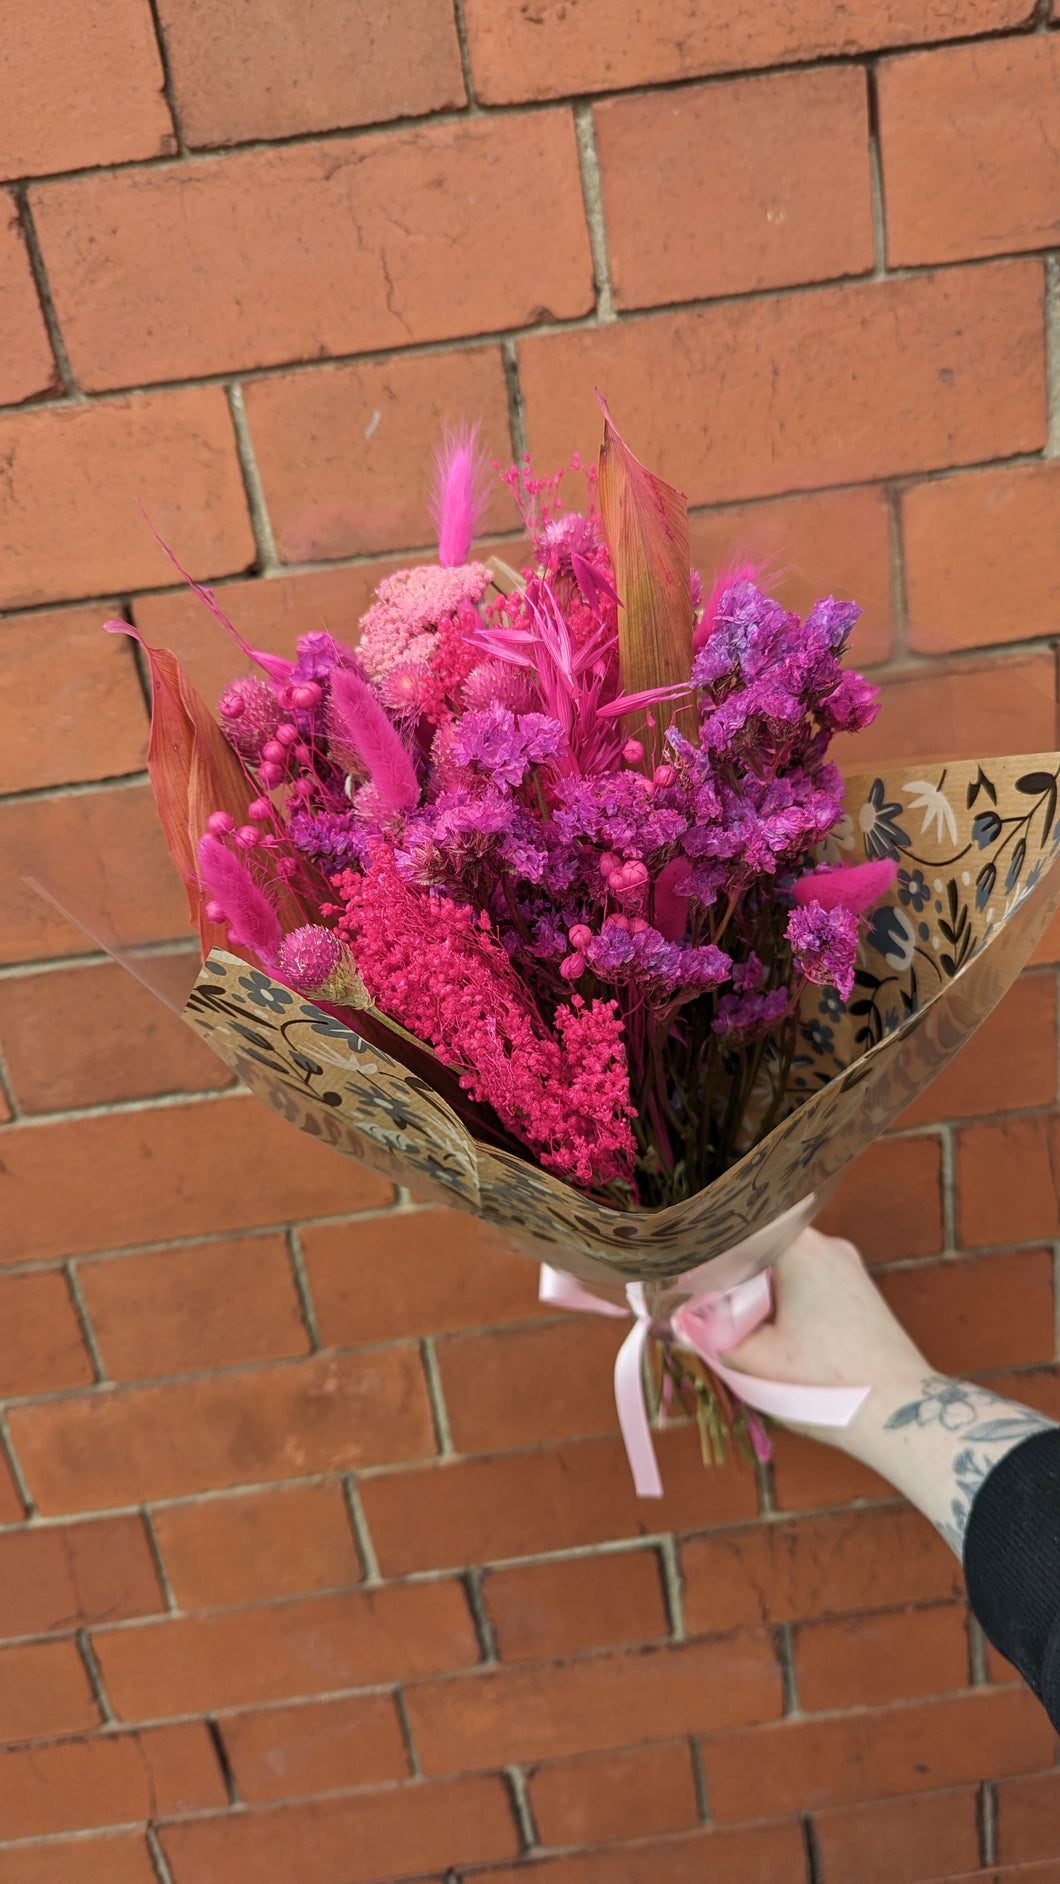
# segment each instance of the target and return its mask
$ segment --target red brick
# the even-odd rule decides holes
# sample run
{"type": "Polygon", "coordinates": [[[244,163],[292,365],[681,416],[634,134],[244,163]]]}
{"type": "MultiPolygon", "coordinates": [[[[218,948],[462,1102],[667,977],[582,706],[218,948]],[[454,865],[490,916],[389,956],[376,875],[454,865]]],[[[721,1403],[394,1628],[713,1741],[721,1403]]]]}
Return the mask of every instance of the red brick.
{"type": "Polygon", "coordinates": [[[656,1445],[664,1482],[664,1498],[649,1507],[635,1497],[625,1454],[619,1441],[610,1439],[499,1457],[466,1460],[425,1472],[408,1472],[365,1479],[359,1487],[379,1559],[387,1575],[447,1565],[480,1563],[556,1549],[752,1517],[758,1506],[753,1474],[737,1465],[703,1471],[696,1435],[687,1430],[662,1436],[656,1445]]]}
{"type": "Polygon", "coordinates": [[[367,1590],[201,1616],[184,1617],[92,1637],[109,1697],[119,1717],[130,1720],[224,1708],[252,1707],[265,1702],[435,1674],[477,1661],[479,1651],[463,1587],[453,1580],[367,1590]]]}
{"type": "Polygon", "coordinates": [[[427,1456],[434,1450],[433,1431],[419,1356],[414,1349],[392,1349],[347,1356],[323,1356],[287,1365],[214,1375],[157,1386],[135,1387],[17,1407],[8,1415],[12,1438],[40,1507],[45,1513],[102,1508],[255,1482],[427,1456]]]}
{"type": "Polygon", "coordinates": [[[35,1275],[21,1275],[0,1280],[0,1398],[51,1391],[85,1385],[94,1379],[94,1368],[84,1343],[65,1276],[56,1271],[35,1275]]]}
{"type": "Polygon", "coordinates": [[[142,1519],[129,1516],[62,1526],[38,1526],[0,1534],[0,1615],[4,1633],[15,1636],[74,1629],[88,1623],[113,1622],[156,1613],[165,1607],[142,1519]]]}
{"type": "Polygon", "coordinates": [[[562,1320],[446,1338],[438,1343],[437,1352],[454,1445],[458,1451],[473,1452],[488,1446],[490,1451],[617,1431],[613,1378],[615,1355],[627,1329],[624,1322],[567,1313],[562,1320]]]}
{"type": "Polygon", "coordinates": [[[40,187],[32,192],[33,209],[60,323],[75,373],[90,390],[439,340],[583,314],[592,306],[592,274],[572,118],[565,111],[509,117],[479,117],[392,133],[246,152],[218,160],[118,172],[40,187]],[[526,241],[527,222],[535,225],[548,205],[548,242],[526,241]]]}
{"type": "Polygon", "coordinates": [[[503,1234],[481,1221],[452,1209],[365,1219],[356,1223],[311,1226],[302,1233],[303,1254],[322,1339],[328,1345],[348,1345],[534,1318],[555,1312],[538,1302],[538,1266],[506,1250],[503,1234]]]}
{"type": "MultiPolygon", "coordinates": [[[[388,559],[374,563],[223,583],[215,590],[217,601],[251,646],[291,657],[297,637],[325,626],[347,645],[357,642],[359,619],[370,604],[377,583],[407,558],[388,559]]],[[[150,644],[170,647],[178,656],[194,685],[212,707],[235,672],[251,671],[239,650],[195,594],[184,587],[135,598],[133,617],[150,644]]]]}
{"type": "Polygon", "coordinates": [[[1030,1860],[1055,1857],[1060,1839],[1060,1775],[1056,1771],[1004,1782],[997,1790],[997,1811],[998,1857],[1005,1861],[1030,1860]]]}
{"type": "Polygon", "coordinates": [[[16,1848],[8,1846],[0,1855],[5,1884],[156,1884],[157,1875],[142,1832],[120,1832],[96,1836],[50,1841],[16,1848]]]}
{"type": "MultiPolygon", "coordinates": [[[[0,981],[0,1034],[11,1080],[23,1112],[34,1113],[155,1096],[171,1092],[215,1090],[234,1083],[229,1069],[155,994],[118,963],[103,961],[0,981]]],[[[175,997],[183,982],[189,993],[200,963],[197,947],[192,954],[156,955],[143,961],[148,973],[171,983],[175,997]]]]}
{"type": "Polygon", "coordinates": [[[14,198],[7,192],[0,192],[0,403],[13,404],[58,390],[58,375],[33,276],[14,198]]]}
{"type": "Polygon", "coordinates": [[[137,771],[142,767],[146,748],[147,716],[129,641],[101,633],[102,624],[116,609],[99,604],[7,619],[0,626],[0,642],[7,681],[0,711],[0,789],[16,792],[137,771]]]}
{"type": "Polygon", "coordinates": [[[393,1694],[376,1694],[340,1701],[313,1703],[291,1708],[276,1708],[224,1718],[222,1735],[240,1798],[250,1804],[312,1795],[408,1778],[410,1770],[403,1732],[393,1694]]]}
{"type": "Polygon", "coordinates": [[[108,1376],[119,1381],[153,1378],[207,1368],[304,1354],[310,1348],[284,1237],[247,1237],[83,1265],[79,1273],[83,1298],[99,1344],[108,1376]]]}
{"type": "Polygon", "coordinates": [[[0,1752],[0,1838],[15,1839],[98,1827],[219,1806],[225,1802],[225,1787],[205,1723],[187,1723],[136,1734],[115,1734],[0,1752]]]}
{"type": "Polygon", "coordinates": [[[206,146],[282,137],[408,117],[464,105],[466,98],[454,18],[445,0],[409,0],[382,28],[371,6],[335,0],[257,0],[236,12],[210,5],[208,0],[162,0],[159,9],[183,133],[190,146],[206,146]]]}
{"type": "Polygon", "coordinates": [[[772,1642],[766,1635],[747,1633],[720,1642],[626,1652],[569,1663],[485,1670],[455,1681],[426,1682],[407,1689],[405,1699],[413,1737],[423,1770],[429,1774],[452,1773],[504,1763],[544,1760],[727,1727],[774,1719],[781,1711],[780,1677],[772,1642]]]}
{"type": "MultiPolygon", "coordinates": [[[[945,671],[923,667],[883,677],[879,716],[862,734],[838,736],[833,756],[846,773],[861,772],[870,766],[923,759],[940,765],[954,758],[976,758],[987,753],[1051,751],[1057,743],[1056,670],[1051,656],[1044,654],[1021,658],[947,664],[945,671]]],[[[970,886],[976,866],[965,872],[970,886]]]]}
{"type": "Polygon", "coordinates": [[[871,666],[887,659],[892,649],[889,526],[886,498],[882,488],[868,486],[849,490],[810,494],[691,515],[690,528],[693,566],[700,568],[708,588],[720,571],[750,559],[764,565],[763,580],[786,607],[805,615],[820,596],[857,600],[863,611],[850,640],[853,663],[871,666]]]}
{"type": "Polygon", "coordinates": [[[865,74],[849,65],[610,99],[594,110],[615,305],[626,310],[868,272],[874,264],[865,74]],[[689,241],[689,216],[694,216],[695,238],[689,241]]]}
{"type": "Polygon", "coordinates": [[[847,1455],[818,1441],[777,1428],[771,1435],[774,1454],[773,1470],[775,1503],[779,1511],[795,1511],[839,1506],[855,1500],[892,1500],[894,1487],[867,1467],[847,1455]]]}
{"type": "Polygon", "coordinates": [[[600,1647],[655,1640],[669,1633],[658,1560],[654,1551],[632,1551],[619,1554],[524,1565],[504,1571],[487,1571],[483,1589],[486,1607],[495,1631],[498,1653],[504,1662],[565,1656],[600,1647]]]}
{"type": "Polygon", "coordinates": [[[884,1296],[908,1332],[938,1371],[959,1376],[992,1368],[1052,1360],[1055,1349],[1052,1251],[1043,1249],[998,1254],[977,1260],[938,1263],[927,1267],[891,1272],[878,1278],[884,1296]]]}
{"type": "MultiPolygon", "coordinates": [[[[500,350],[478,348],[332,366],[252,381],[245,390],[246,409],[279,554],[286,562],[299,563],[420,544],[431,555],[435,537],[429,514],[434,453],[446,430],[479,419],[484,456],[507,465],[511,457],[506,386],[500,350]]],[[[509,493],[492,471],[486,473],[487,500],[480,528],[493,531],[517,528],[519,516],[509,493]]]]}
{"type": "Polygon", "coordinates": [[[1052,635],[1060,609],[1060,545],[1054,523],[1060,494],[1060,462],[1052,461],[1016,466],[1001,466],[914,485],[901,495],[910,643],[925,654],[944,651],[947,646],[980,646],[1052,635]]]}
{"type": "Polygon", "coordinates": [[[795,1631],[795,1667],[801,1709],[808,1713],[958,1692],[969,1685],[968,1643],[964,1608],[954,1604],[802,1626],[795,1631]]]}
{"type": "Polygon", "coordinates": [[[71,1640],[35,1643],[0,1649],[0,1742],[11,1742],[76,1733],[98,1726],[100,1716],[77,1645],[71,1640]]]}
{"type": "Polygon", "coordinates": [[[881,1140],[872,1145],[843,1173],[838,1188],[818,1218],[818,1227],[827,1234],[844,1236],[855,1242],[869,1262],[891,1261],[935,1254],[944,1246],[941,1197],[941,1157],[938,1139],[928,1137],[881,1140]]]}
{"type": "Polygon", "coordinates": [[[23,879],[36,874],[77,918],[130,944],[164,939],[188,931],[187,902],[179,877],[170,862],[150,789],[146,785],[124,784],[117,787],[52,798],[33,798],[0,805],[0,863],[6,885],[0,921],[0,961],[31,961],[84,952],[95,945],[78,924],[66,920],[23,879]]]}
{"type": "Polygon", "coordinates": [[[138,501],[194,576],[216,575],[248,567],[255,555],[227,403],[220,387],[197,387],[19,413],[0,418],[0,454],[9,465],[12,499],[5,509],[0,548],[4,574],[0,606],[11,608],[171,581],[173,572],[136,505],[138,501]]]}
{"type": "Polygon", "coordinates": [[[1056,1423],[1060,1424],[1060,1366],[1054,1363],[1050,1366],[1002,1370],[992,1373],[989,1384],[993,1392],[1034,1408],[1056,1423]]]}
{"type": "Polygon", "coordinates": [[[1034,1114],[1025,1117],[1013,1116],[994,1124],[971,1125],[956,1134],[959,1241],[965,1247],[1055,1237],[1060,1193],[1060,1118],[1034,1114]]]}
{"type": "Polygon", "coordinates": [[[1060,151],[1048,132],[1060,99],[1060,42],[1048,35],[943,49],[880,62],[878,88],[888,262],[892,267],[962,259],[1053,246],[1060,213],[1060,151]]]}
{"type": "Polygon", "coordinates": [[[1045,438],[1041,268],[1035,261],[1017,262],[739,301],[519,341],[517,354],[534,465],[544,471],[568,462],[572,448],[595,458],[602,430],[593,386],[609,391],[616,420],[637,455],[699,505],[854,482],[1039,449],[1045,438]]]}
{"type": "Polygon", "coordinates": [[[1056,1735],[1039,1703],[1027,1689],[978,1689],[961,1696],[801,1720],[794,1719],[706,1740],[702,1749],[711,1814],[719,1822],[742,1819],[761,1809],[761,1773],[768,1773],[770,1812],[815,1811],[821,1807],[941,1789],[1029,1771],[1053,1762],[1056,1735]]]}
{"type": "Polygon", "coordinates": [[[916,1795],[816,1813],[813,1821],[817,1853],[825,1880],[839,1884],[917,1884],[975,1870],[980,1860],[976,1792],[970,1789],[916,1795]]]}
{"type": "Polygon", "coordinates": [[[1060,963],[1060,910],[1058,910],[1049,923],[1042,938],[1030,958],[1030,967],[1041,963],[1060,963]]]}
{"type": "Polygon", "coordinates": [[[161,1842],[178,1884],[254,1884],[304,1875],[308,1855],[314,1884],[360,1884],[399,1872],[404,1875],[515,1855],[518,1845],[515,1822],[502,1779],[477,1777],[451,1785],[412,1785],[379,1793],[220,1816],[164,1829],[161,1842]]]}
{"type": "MultiPolygon", "coordinates": [[[[762,1824],[733,1831],[708,1830],[564,1856],[535,1865],[535,1884],[703,1884],[706,1878],[714,1884],[794,1884],[803,1877],[805,1849],[800,1825],[790,1820],[785,1823],[762,1824]]],[[[526,1866],[500,1871],[492,1870],[477,1874],[476,1884],[525,1884],[526,1866]]]]}
{"type": "Polygon", "coordinates": [[[1032,13],[1025,0],[892,0],[881,6],[862,0],[839,11],[826,0],[806,0],[797,9],[776,0],[751,9],[707,8],[687,0],[663,12],[634,5],[589,4],[571,8],[557,0],[530,9],[516,0],[466,0],[465,8],[475,93],[485,103],[498,104],[682,80],[713,73],[761,67],[1016,27],[1027,23],[1032,13]]]}
{"type": "Polygon", "coordinates": [[[140,1244],[153,1240],[200,1235],[384,1205],[393,1197],[391,1185],[294,1129],[249,1096],[13,1128],[5,1134],[4,1160],[9,1187],[0,1216],[0,1262],[18,1262],[140,1244]],[[63,1187],[49,1182],[56,1168],[65,1172],[63,1187]]]}
{"type": "Polygon", "coordinates": [[[962,1594],[959,1568],[939,1536],[908,1506],[725,1529],[682,1543],[686,1621],[690,1634],[714,1633],[749,1625],[833,1616],[952,1599],[962,1594]]]}
{"type": "Polygon", "coordinates": [[[361,1570],[340,1485],[330,1484],[287,1488],[162,1508],[153,1513],[154,1532],[179,1608],[190,1609],[243,1604],[346,1586],[360,1582],[361,1570]]]}
{"type": "Polygon", "coordinates": [[[1052,1104],[1057,1096],[1057,981],[1053,973],[1028,973],[1019,978],[955,1058],[901,1117],[899,1125],[907,1126],[1052,1104]]]}
{"type": "Polygon", "coordinates": [[[624,1838],[636,1838],[695,1826],[699,1817],[694,1778],[686,1740],[644,1746],[602,1756],[594,1755],[540,1767],[529,1774],[530,1798],[540,1841],[546,1846],[589,1845],[624,1838]]]}
{"type": "Polygon", "coordinates": [[[172,152],[176,147],[163,90],[163,74],[147,0],[115,0],[100,18],[57,0],[49,0],[6,24],[4,65],[0,78],[0,122],[5,128],[0,153],[0,176],[19,177],[106,163],[120,163],[172,152]],[[121,98],[121,111],[113,110],[113,99],[121,98]]]}

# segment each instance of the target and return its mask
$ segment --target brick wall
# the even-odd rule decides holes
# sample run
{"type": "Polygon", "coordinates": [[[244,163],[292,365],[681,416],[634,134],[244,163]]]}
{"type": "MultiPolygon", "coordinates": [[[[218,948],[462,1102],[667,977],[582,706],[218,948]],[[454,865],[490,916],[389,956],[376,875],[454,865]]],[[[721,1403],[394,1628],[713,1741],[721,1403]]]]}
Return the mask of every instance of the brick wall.
{"type": "MultiPolygon", "coordinates": [[[[1060,1845],[1060,1776],[1047,1720],[969,1623],[954,1562],[932,1531],[867,1471],[784,1435],[771,1473],[702,1470],[689,1432],[663,1437],[664,1500],[636,1503],[616,1432],[608,1375],[619,1331],[542,1312],[532,1271],[459,1216],[421,1207],[300,1138],[240,1093],[178,1022],[21,883],[31,865],[155,952],[175,988],[188,965],[182,898],[155,827],[143,766],[147,711],[132,649],[97,632],[123,612],[215,693],[231,655],[154,544],[135,499],[256,644],[282,648],[320,621],[348,633],[380,573],[428,543],[424,461],[444,421],[478,413],[493,454],[530,449],[544,470],[596,445],[595,384],[605,385],[633,448],[689,491],[697,553],[707,564],[740,542],[772,548],[804,600],[811,570],[868,600],[858,653],[884,678],[910,748],[956,739],[966,751],[1053,745],[1060,566],[1060,45],[1048,0],[763,0],[756,7],[689,0],[401,0],[37,1],[10,9],[0,70],[0,648],[3,652],[0,1189],[0,1884],[365,1884],[378,1878],[559,1884],[907,1884],[1053,1856],[1060,1845]]],[[[957,1064],[850,1173],[825,1221],[860,1236],[889,1298],[942,1369],[975,1371],[1060,1415],[1054,1308],[1059,1157],[1057,932],[957,1064]]],[[[486,525],[502,545],[518,522],[501,492],[486,525]]]]}

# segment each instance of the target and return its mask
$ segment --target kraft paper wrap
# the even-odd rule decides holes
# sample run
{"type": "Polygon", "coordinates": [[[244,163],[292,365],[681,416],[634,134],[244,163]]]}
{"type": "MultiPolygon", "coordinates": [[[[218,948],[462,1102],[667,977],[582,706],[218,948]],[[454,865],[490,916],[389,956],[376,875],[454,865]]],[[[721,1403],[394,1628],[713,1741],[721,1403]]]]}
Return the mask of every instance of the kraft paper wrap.
{"type": "Polygon", "coordinates": [[[813,1214],[797,1209],[889,1126],[966,1041],[1012,983],[1060,901],[1060,823],[1057,812],[1060,753],[933,765],[920,763],[848,779],[845,818],[826,848],[826,860],[852,863],[886,855],[898,858],[899,878],[868,923],[850,1002],[812,985],[804,992],[791,1090],[793,1108],[762,1142],[696,1197],[664,1209],[621,1212],[597,1202],[527,1162],[475,1142],[447,1104],[403,1066],[279,982],[219,949],[206,960],[183,1013],[186,1021],[257,1095],[299,1129],[418,1194],[482,1218],[504,1231],[512,1249],[598,1285],[665,1282],[712,1261],[717,1272],[697,1285],[729,1289],[773,1259],[775,1239],[762,1233],[788,1211],[796,1222],[813,1214]]]}

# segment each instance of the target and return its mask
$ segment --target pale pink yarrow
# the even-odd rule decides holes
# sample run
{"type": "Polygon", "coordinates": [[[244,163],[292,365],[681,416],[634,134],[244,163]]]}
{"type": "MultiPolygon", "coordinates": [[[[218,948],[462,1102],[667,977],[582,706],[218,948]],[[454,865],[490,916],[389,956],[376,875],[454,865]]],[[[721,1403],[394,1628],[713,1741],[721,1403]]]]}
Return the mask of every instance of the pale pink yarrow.
{"type": "Polygon", "coordinates": [[[478,604],[490,583],[491,574],[484,564],[473,563],[453,568],[426,565],[398,571],[378,584],[377,597],[362,619],[358,653],[372,678],[381,679],[398,663],[409,658],[425,662],[432,649],[435,631],[441,622],[457,614],[462,603],[478,604]]]}

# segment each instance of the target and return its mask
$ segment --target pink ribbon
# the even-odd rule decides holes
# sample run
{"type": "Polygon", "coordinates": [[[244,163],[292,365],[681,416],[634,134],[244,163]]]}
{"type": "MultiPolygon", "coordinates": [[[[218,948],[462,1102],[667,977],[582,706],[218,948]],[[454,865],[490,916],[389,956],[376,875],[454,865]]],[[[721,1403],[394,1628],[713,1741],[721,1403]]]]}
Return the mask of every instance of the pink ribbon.
{"type": "Polygon", "coordinates": [[[622,1318],[632,1314],[634,1323],[616,1358],[614,1374],[615,1398],[621,1430],[638,1497],[661,1497],[663,1489],[654,1450],[643,1385],[643,1357],[650,1334],[697,1353],[745,1404],[775,1417],[798,1424],[843,1427],[848,1425],[869,1394],[870,1388],[820,1387],[772,1382],[727,1367],[718,1355],[739,1345],[771,1313],[772,1295],[769,1269],[727,1290],[693,1297],[660,1322],[652,1317],[641,1282],[626,1285],[626,1308],[594,1295],[565,1273],[542,1264],[539,1291],[540,1300],[563,1308],[622,1318]]]}

